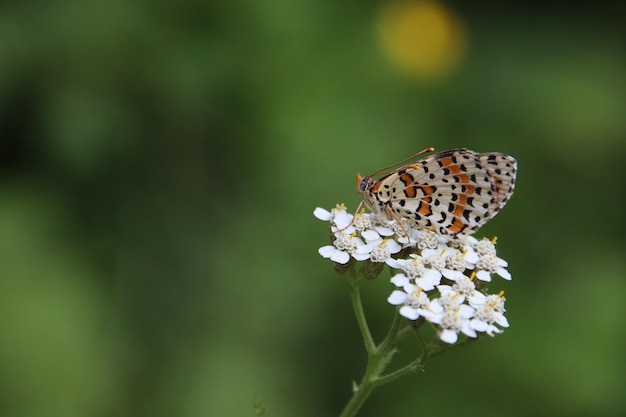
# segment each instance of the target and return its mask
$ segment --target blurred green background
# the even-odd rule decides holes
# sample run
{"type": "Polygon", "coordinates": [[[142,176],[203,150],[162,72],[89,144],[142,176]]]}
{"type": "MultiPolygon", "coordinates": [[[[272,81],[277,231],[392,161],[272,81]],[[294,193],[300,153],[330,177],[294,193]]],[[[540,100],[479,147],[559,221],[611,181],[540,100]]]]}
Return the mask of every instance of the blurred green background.
{"type": "MultiPolygon", "coordinates": [[[[0,415],[13,416],[252,416],[254,401],[266,404],[268,416],[337,416],[364,369],[364,353],[344,282],[316,250],[328,242],[327,224],[313,218],[313,208],[344,202],[353,210],[360,199],[353,189],[356,172],[366,174],[429,146],[505,152],[519,159],[517,194],[500,214],[477,234],[499,237],[498,254],[509,261],[513,282],[500,284],[506,292],[510,330],[430,361],[425,372],[376,391],[362,411],[362,416],[622,416],[626,414],[625,235],[626,171],[626,50],[623,5],[610,2],[511,2],[257,1],[28,1],[4,1],[0,6],[0,235],[2,274],[0,281],[0,415]]],[[[385,301],[392,288],[381,279],[365,289],[366,308],[378,337],[388,324],[394,309],[385,301]]]]}

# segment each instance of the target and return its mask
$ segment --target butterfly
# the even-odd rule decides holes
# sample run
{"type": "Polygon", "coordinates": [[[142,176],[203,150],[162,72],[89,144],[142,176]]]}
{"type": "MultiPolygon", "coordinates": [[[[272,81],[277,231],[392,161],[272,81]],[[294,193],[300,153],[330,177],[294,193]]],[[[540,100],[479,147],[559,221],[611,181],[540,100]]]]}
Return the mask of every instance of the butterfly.
{"type": "MultiPolygon", "coordinates": [[[[389,220],[405,220],[410,225],[418,229],[432,230],[441,235],[453,238],[470,235],[492,218],[501,210],[513,194],[517,170],[517,161],[512,157],[502,153],[479,153],[466,149],[453,149],[428,156],[408,165],[396,169],[377,180],[371,177],[391,167],[384,168],[369,176],[357,175],[356,187],[358,192],[364,195],[363,203],[373,212],[386,215],[389,220]]],[[[434,151],[434,148],[428,148],[400,163],[405,162],[419,155],[434,151]]]]}

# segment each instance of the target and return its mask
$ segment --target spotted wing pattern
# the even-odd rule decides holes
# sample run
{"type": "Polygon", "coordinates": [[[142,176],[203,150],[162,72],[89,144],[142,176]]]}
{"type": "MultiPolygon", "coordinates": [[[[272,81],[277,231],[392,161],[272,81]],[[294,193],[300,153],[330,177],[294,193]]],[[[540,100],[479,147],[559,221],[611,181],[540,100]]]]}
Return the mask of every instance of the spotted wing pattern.
{"type": "Polygon", "coordinates": [[[434,154],[399,169],[376,181],[369,177],[361,178],[360,192],[364,193],[366,204],[374,211],[386,214],[389,219],[405,219],[416,228],[431,229],[440,234],[454,238],[458,236],[470,235],[496,215],[513,194],[517,169],[517,162],[513,157],[500,153],[478,153],[465,149],[455,149],[434,154]]]}

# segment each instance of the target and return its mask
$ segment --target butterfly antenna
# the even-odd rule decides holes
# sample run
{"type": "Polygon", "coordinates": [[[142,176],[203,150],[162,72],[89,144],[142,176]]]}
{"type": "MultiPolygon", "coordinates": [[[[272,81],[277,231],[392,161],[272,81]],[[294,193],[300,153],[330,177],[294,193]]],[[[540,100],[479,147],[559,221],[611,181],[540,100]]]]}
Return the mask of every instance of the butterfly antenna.
{"type": "Polygon", "coordinates": [[[408,161],[415,159],[417,156],[434,151],[434,147],[429,147],[405,159],[380,169],[371,174],[370,176],[374,176],[384,171],[386,171],[392,168],[405,163],[408,161]]]}

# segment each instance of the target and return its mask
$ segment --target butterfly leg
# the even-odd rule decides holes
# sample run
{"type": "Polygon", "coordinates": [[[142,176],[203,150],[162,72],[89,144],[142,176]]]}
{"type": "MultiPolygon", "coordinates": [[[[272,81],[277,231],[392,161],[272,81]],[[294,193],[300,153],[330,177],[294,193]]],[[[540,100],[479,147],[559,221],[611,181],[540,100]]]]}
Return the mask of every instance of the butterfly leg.
{"type": "Polygon", "coordinates": [[[408,244],[412,243],[411,242],[411,239],[409,234],[404,225],[398,217],[394,211],[389,205],[385,205],[385,211],[387,215],[388,219],[392,219],[396,221],[404,233],[408,240],[408,244]]]}
{"type": "Polygon", "coordinates": [[[358,213],[366,202],[363,200],[361,200],[357,207],[357,208],[354,213],[353,217],[349,224],[342,228],[337,231],[340,232],[341,232],[345,230],[354,224],[355,219],[358,213]]]}

